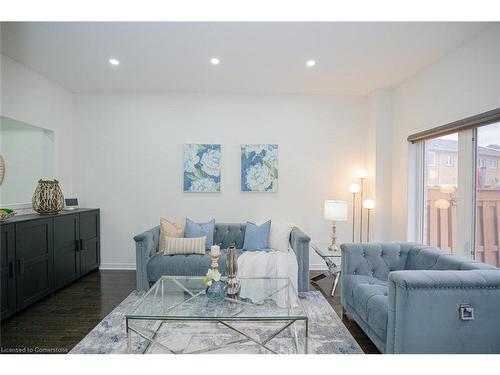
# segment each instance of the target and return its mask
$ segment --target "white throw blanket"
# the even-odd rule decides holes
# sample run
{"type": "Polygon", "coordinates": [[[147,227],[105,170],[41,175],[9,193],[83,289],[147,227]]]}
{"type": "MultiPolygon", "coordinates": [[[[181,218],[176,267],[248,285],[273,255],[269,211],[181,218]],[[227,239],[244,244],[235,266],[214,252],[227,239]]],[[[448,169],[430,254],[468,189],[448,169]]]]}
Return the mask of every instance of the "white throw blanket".
{"type": "MultiPolygon", "coordinates": [[[[288,252],[276,251],[273,250],[268,252],[262,251],[247,251],[238,257],[238,276],[241,278],[257,278],[261,277],[266,278],[288,278],[290,279],[295,291],[297,291],[298,279],[298,263],[294,251],[290,248],[288,252]]],[[[273,285],[268,282],[262,281],[262,288],[245,288],[245,283],[242,283],[240,295],[243,298],[249,298],[255,301],[262,299],[276,291],[277,285],[273,285]]],[[[286,289],[280,292],[272,295],[272,299],[281,307],[286,307],[287,303],[286,289]]],[[[297,306],[296,293],[290,293],[290,307],[297,306]]]]}

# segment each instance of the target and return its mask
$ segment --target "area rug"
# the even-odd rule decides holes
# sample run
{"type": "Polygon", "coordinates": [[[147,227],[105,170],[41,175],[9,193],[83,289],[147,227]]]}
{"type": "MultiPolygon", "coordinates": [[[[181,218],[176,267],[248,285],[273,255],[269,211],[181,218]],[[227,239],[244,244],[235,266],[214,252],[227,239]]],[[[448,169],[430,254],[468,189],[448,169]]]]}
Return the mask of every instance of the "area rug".
{"type": "MultiPolygon", "coordinates": [[[[300,298],[309,320],[309,354],[351,354],[364,353],[343,324],[341,320],[320,292],[316,291],[300,293],[300,298]]],[[[70,354],[120,354],[127,353],[127,341],[124,316],[137,302],[143,293],[133,292],[103,320],[80,342],[71,350],[70,354]]],[[[178,322],[167,322],[161,326],[156,337],[157,341],[165,344],[173,350],[195,351],[203,348],[217,346],[225,342],[241,339],[238,334],[218,324],[212,323],[178,322]]],[[[267,346],[279,354],[296,353],[294,337],[291,329],[286,329],[270,341],[267,346]]],[[[254,337],[263,339],[279,328],[283,323],[268,323],[264,324],[246,323],[236,323],[233,325],[249,333],[254,337]]],[[[210,352],[214,354],[251,354],[270,353],[252,342],[248,342],[227,347],[210,352]]],[[[147,345],[147,341],[133,334],[132,339],[131,353],[142,353],[147,345]]],[[[303,341],[305,325],[301,322],[297,322],[297,332],[300,345],[303,341]]],[[[158,353],[167,354],[163,348],[153,345],[148,348],[147,353],[158,353]]]]}

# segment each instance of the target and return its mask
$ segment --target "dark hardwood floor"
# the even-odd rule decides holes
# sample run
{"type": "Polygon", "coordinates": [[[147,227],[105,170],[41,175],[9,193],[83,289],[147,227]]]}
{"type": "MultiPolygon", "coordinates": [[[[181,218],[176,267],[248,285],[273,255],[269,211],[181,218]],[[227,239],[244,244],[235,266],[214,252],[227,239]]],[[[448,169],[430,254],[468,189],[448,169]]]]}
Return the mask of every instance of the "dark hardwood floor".
{"type": "MultiPolygon", "coordinates": [[[[135,289],[135,271],[118,271],[105,270],[95,271],[30,307],[3,322],[0,329],[0,352],[9,352],[13,349],[20,352],[47,353],[67,353],[127,296],[135,289]]],[[[326,278],[318,282],[318,287],[311,283],[311,290],[319,289],[332,306],[365,353],[380,353],[356,323],[342,316],[342,308],[339,295],[340,291],[340,286],[334,298],[327,296],[331,285],[331,279],[326,278]]],[[[311,276],[316,276],[319,272],[312,271],[311,276]]]]}
{"type": "Polygon", "coordinates": [[[135,271],[100,271],[96,270],[41,301],[31,306],[2,323],[0,333],[0,346],[5,354],[6,348],[29,349],[43,353],[51,351],[58,353],[65,353],[69,351],[124,299],[135,289],[135,271]]]}

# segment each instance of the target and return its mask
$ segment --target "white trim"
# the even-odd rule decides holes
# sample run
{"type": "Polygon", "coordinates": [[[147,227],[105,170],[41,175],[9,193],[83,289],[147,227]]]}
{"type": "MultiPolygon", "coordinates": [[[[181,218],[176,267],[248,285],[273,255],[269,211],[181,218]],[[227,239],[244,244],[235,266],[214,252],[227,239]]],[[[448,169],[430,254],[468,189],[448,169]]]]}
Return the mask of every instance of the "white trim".
{"type": "Polygon", "coordinates": [[[311,271],[327,271],[328,269],[328,267],[323,263],[320,263],[316,264],[310,264],[309,269],[311,271]]]}
{"type": "Polygon", "coordinates": [[[100,267],[98,268],[101,270],[136,270],[136,264],[134,263],[101,263],[100,267]]]}
{"type": "Polygon", "coordinates": [[[475,193],[475,183],[476,179],[475,164],[476,143],[474,139],[475,129],[469,129],[458,133],[459,148],[458,167],[458,187],[456,195],[457,205],[456,249],[452,249],[459,255],[471,258],[474,241],[475,193]]]}
{"type": "Polygon", "coordinates": [[[407,241],[423,242],[424,210],[424,184],[425,146],[425,142],[419,142],[414,144],[409,143],[408,174],[408,188],[407,199],[408,203],[407,224],[407,241]]]}

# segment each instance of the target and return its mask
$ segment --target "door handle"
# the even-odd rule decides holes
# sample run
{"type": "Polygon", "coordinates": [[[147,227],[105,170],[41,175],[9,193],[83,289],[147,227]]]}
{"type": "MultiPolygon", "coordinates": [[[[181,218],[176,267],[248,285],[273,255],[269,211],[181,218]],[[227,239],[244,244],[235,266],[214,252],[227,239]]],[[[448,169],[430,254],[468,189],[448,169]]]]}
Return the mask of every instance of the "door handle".
{"type": "Polygon", "coordinates": [[[18,258],[19,274],[22,275],[24,274],[24,258],[20,258],[19,260],[18,258]]]}

